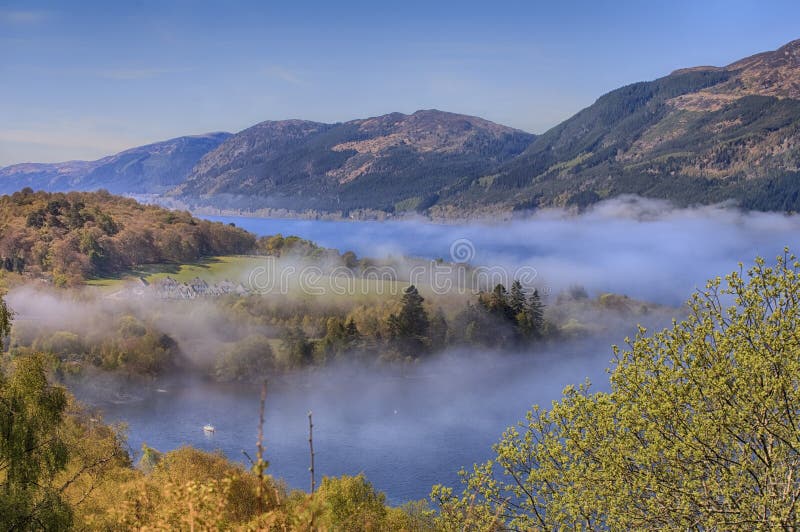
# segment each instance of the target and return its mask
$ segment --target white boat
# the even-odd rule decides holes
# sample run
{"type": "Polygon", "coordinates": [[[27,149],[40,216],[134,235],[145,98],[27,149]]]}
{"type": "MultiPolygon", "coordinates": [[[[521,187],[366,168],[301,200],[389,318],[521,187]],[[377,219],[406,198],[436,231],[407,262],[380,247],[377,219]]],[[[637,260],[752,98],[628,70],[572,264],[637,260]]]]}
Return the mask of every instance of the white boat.
{"type": "Polygon", "coordinates": [[[203,428],[204,432],[209,433],[213,433],[215,432],[215,428],[214,426],[210,424],[207,424],[203,426],[203,428]]]}

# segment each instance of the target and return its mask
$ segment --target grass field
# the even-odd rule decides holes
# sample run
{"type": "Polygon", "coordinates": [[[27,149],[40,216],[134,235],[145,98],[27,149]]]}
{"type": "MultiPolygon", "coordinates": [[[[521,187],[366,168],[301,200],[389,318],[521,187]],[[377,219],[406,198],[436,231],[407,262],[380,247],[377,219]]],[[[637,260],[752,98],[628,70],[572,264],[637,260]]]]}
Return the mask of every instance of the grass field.
{"type": "MultiPolygon", "coordinates": [[[[86,282],[88,286],[98,289],[109,295],[123,289],[127,283],[141,279],[150,284],[169,276],[182,283],[198,277],[211,284],[226,280],[243,284],[248,288],[268,294],[287,294],[291,297],[311,300],[322,297],[331,302],[346,304],[368,304],[398,299],[409,285],[408,281],[388,278],[361,278],[321,275],[316,272],[305,271],[290,263],[284,269],[272,267],[272,277],[267,279],[265,275],[259,275],[255,280],[269,282],[269,286],[252,286],[249,282],[250,273],[256,268],[267,266],[267,258],[262,256],[242,255],[212,257],[199,262],[186,264],[159,264],[147,265],[114,277],[93,279],[86,282]]],[[[433,294],[432,287],[423,283],[417,286],[424,298],[433,298],[448,307],[461,305],[470,294],[433,294]]]]}
{"type": "Polygon", "coordinates": [[[186,264],[158,264],[146,265],[114,277],[99,278],[89,280],[85,283],[90,286],[112,289],[118,289],[128,282],[138,279],[143,279],[147,282],[151,283],[169,276],[180,282],[186,282],[196,277],[200,277],[208,282],[217,282],[227,279],[236,282],[246,279],[248,275],[254,268],[265,265],[265,258],[257,256],[221,256],[219,257],[212,257],[199,262],[186,264]]]}

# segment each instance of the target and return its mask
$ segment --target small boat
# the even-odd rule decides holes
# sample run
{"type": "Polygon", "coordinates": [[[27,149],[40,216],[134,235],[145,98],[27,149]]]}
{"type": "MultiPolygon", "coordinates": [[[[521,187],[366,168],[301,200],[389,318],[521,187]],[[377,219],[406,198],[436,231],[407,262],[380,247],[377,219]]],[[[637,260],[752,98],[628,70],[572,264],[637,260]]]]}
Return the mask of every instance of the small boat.
{"type": "Polygon", "coordinates": [[[207,424],[203,426],[203,431],[207,433],[213,433],[215,432],[215,428],[214,426],[210,424],[207,424]]]}

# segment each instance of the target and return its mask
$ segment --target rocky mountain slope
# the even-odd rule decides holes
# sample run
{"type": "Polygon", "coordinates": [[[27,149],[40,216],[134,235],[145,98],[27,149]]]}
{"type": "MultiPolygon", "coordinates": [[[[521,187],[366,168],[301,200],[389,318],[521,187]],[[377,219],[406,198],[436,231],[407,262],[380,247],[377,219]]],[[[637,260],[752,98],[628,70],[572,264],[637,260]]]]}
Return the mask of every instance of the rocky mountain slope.
{"type": "Polygon", "coordinates": [[[800,210],[800,39],[771,52],[762,53],[723,67],[699,67],[680,70],[655,81],[631,84],[600,97],[596,103],[535,139],[531,146],[493,175],[472,181],[468,188],[441,200],[438,211],[471,210],[477,205],[490,205],[497,209],[529,208],[539,205],[586,205],[608,197],[629,193],[669,199],[679,204],[708,203],[734,199],[744,207],[769,210],[800,210]]]}
{"type": "Polygon", "coordinates": [[[57,191],[106,189],[115,193],[161,193],[181,184],[203,155],[212,150],[229,137],[230,133],[212,133],[204,135],[181,137],[131,149],[94,161],[73,161],[62,163],[26,163],[0,168],[0,193],[9,193],[28,186],[37,190],[57,191]]]}
{"type": "Polygon", "coordinates": [[[734,200],[747,209],[800,211],[800,39],[773,51],[755,55],[722,67],[705,66],[682,69],[654,81],[635,83],[603,95],[592,105],[538,137],[475,117],[424,109],[410,115],[398,113],[334,124],[294,120],[263,122],[234,135],[220,134],[182,138],[133,149],[98,161],[18,165],[0,169],[0,193],[27,187],[57,190],[106,188],[114,192],[168,193],[181,204],[248,210],[272,208],[345,214],[356,208],[393,212],[415,211],[443,217],[498,214],[547,206],[584,206],[625,193],[667,199],[683,205],[734,200]]]}
{"type": "Polygon", "coordinates": [[[296,120],[262,122],[233,136],[203,158],[186,181],[175,193],[179,196],[231,207],[339,210],[366,208],[385,210],[422,210],[435,203],[441,190],[457,182],[481,176],[522,152],[535,139],[533,135],[478,118],[432,110],[424,110],[408,115],[398,113],[334,124],[326,124],[296,120]]]}

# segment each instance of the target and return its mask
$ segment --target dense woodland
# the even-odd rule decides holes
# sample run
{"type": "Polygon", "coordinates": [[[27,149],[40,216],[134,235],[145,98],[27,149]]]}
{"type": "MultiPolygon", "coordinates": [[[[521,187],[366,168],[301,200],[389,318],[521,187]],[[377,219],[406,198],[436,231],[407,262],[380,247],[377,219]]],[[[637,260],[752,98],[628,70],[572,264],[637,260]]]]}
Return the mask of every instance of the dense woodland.
{"type": "MultiPolygon", "coordinates": [[[[653,335],[642,329],[626,350],[616,350],[609,392],[592,392],[588,384],[566,388],[562,399],[548,408],[534,408],[520,425],[509,429],[494,448],[495,458],[464,473],[464,492],[440,485],[433,488],[430,500],[391,509],[363,476],[324,479],[313,492],[290,491],[268,474],[268,455],[258,454],[250,472],[221,456],[184,448],[165,453],[145,447],[139,464],[132,464],[119,432],[81,409],[64,389],[54,384],[45,358],[34,353],[4,356],[0,383],[0,527],[11,530],[120,529],[356,530],[518,530],[576,528],[591,530],[624,529],[792,529],[798,521],[800,431],[796,422],[800,400],[800,347],[796,334],[800,321],[800,262],[788,254],[770,266],[760,259],[750,271],[716,279],[689,301],[690,316],[653,335]]],[[[420,331],[424,328],[414,290],[407,290],[400,313],[392,315],[392,330],[420,331]]],[[[12,331],[13,315],[0,298],[0,341],[12,331]]],[[[503,300],[498,290],[482,297],[488,302],[503,300]]]]}
{"type": "Polygon", "coordinates": [[[191,262],[206,256],[250,252],[256,244],[255,237],[243,230],[227,225],[193,218],[188,212],[169,211],[159,207],[143,205],[133,200],[103,192],[87,193],[57,193],[35,192],[28,188],[8,196],[0,196],[0,267],[12,271],[51,278],[57,285],[75,285],[92,276],[115,274],[143,264],[169,262],[191,262]]]}

